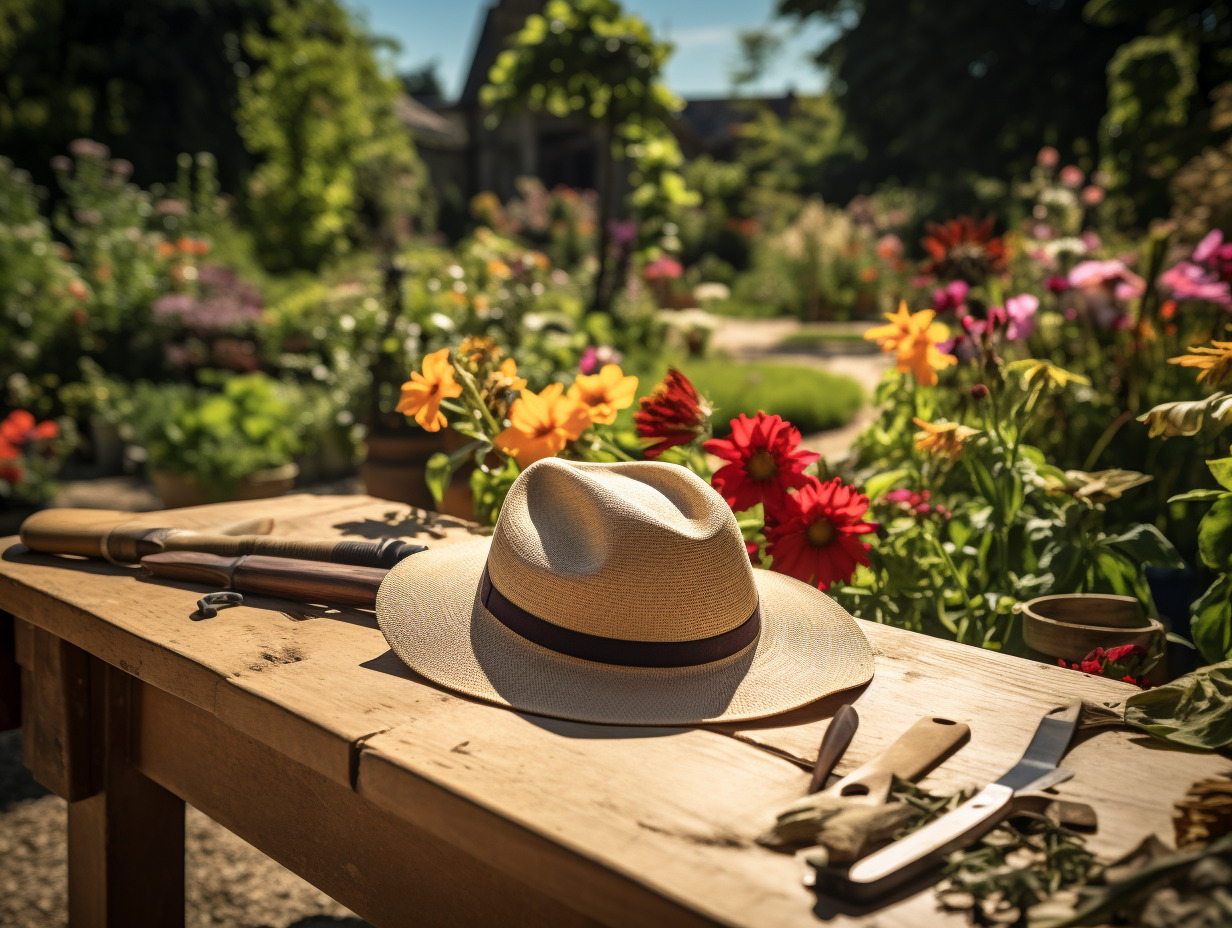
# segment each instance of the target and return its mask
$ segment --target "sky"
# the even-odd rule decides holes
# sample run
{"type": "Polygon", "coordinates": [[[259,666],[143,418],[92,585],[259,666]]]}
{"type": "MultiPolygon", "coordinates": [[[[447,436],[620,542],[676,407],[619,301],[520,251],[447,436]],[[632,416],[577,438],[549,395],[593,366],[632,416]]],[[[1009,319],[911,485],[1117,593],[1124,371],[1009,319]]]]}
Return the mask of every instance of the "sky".
{"type": "MultiPolygon", "coordinates": [[[[729,70],[738,59],[737,32],[769,25],[786,40],[769,71],[754,89],[757,93],[815,92],[823,88],[823,78],[808,56],[824,44],[828,30],[818,23],[770,19],[775,0],[624,0],[623,7],[645,19],[657,37],[669,39],[676,47],[665,72],[666,83],[676,94],[687,97],[725,96],[730,92],[729,70]]],[[[394,38],[402,45],[397,70],[413,69],[435,59],[448,99],[456,98],[462,86],[488,0],[346,0],[352,8],[360,12],[373,32],[394,38]]]]}

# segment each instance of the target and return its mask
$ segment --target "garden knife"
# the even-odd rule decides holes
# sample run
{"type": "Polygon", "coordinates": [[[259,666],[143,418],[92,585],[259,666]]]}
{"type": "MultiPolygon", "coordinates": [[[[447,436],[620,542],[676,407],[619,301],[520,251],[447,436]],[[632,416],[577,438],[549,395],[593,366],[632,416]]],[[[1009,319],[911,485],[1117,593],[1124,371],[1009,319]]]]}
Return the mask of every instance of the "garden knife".
{"type": "Polygon", "coordinates": [[[20,527],[20,541],[33,550],[45,553],[100,557],[119,564],[135,564],[145,555],[168,551],[193,551],[225,556],[257,555],[304,559],[340,564],[390,568],[404,557],[422,550],[423,546],[395,539],[370,540],[314,539],[268,535],[273,520],[255,520],[205,531],[171,527],[153,527],[133,519],[133,513],[114,511],[75,509],[51,509],[31,515],[20,527]]]}
{"type": "Polygon", "coordinates": [[[816,884],[823,889],[859,901],[875,900],[943,862],[948,854],[975,841],[1011,812],[1015,797],[1059,783],[1073,775],[1057,767],[1078,727],[1082,702],[1077,701],[1053,710],[1043,717],[1026,751],[1018,763],[996,782],[987,786],[971,799],[910,835],[858,861],[846,872],[824,868],[816,872],[816,884]]]}

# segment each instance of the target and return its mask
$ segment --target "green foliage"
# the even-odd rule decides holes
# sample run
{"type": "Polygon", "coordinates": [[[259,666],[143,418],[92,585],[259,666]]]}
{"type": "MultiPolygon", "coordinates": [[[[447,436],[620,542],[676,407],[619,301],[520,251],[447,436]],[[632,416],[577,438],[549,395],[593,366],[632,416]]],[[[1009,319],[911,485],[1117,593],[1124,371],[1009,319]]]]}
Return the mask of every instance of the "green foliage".
{"type": "Polygon", "coordinates": [[[263,259],[271,269],[316,268],[327,259],[345,252],[358,232],[361,210],[373,212],[379,239],[387,244],[403,237],[424,214],[424,172],[404,127],[399,123],[394,108],[399,84],[385,73],[376,55],[376,44],[335,0],[308,0],[299,4],[278,0],[272,17],[270,35],[250,28],[243,44],[258,66],[241,84],[237,118],[247,149],[262,160],[250,183],[250,207],[263,259]]]}
{"type": "Polygon", "coordinates": [[[238,76],[249,66],[237,37],[246,28],[267,29],[271,4],[268,0],[212,0],[208,3],[156,0],[138,3],[104,0],[83,3],[66,0],[7,0],[0,8],[0,149],[44,186],[53,182],[49,161],[76,138],[86,137],[106,142],[134,163],[134,175],[144,184],[172,181],[178,152],[210,150],[217,155],[219,175],[226,190],[235,192],[251,163],[234,124],[238,76]]]}
{"type": "Polygon", "coordinates": [[[800,18],[815,17],[839,28],[839,36],[818,53],[817,60],[828,71],[849,132],[867,153],[861,167],[865,177],[933,187],[947,197],[952,209],[969,209],[974,205],[970,185],[972,176],[1003,177],[1006,172],[1025,173],[1040,145],[1048,143],[1067,151],[1093,150],[1093,131],[1105,109],[1104,69],[1118,47],[1137,33],[1125,25],[1094,25],[1085,21],[1083,2],[1000,4],[994,17],[980,0],[947,4],[941,16],[934,5],[907,0],[779,0],[778,12],[800,18]]]}
{"type": "Polygon", "coordinates": [[[185,386],[176,388],[145,386],[138,391],[138,439],[148,452],[149,467],[170,473],[191,474],[210,493],[223,498],[240,479],[258,471],[290,463],[303,444],[295,429],[296,409],[282,388],[264,374],[229,377],[218,391],[201,392],[185,386]]]}
{"type": "Polygon", "coordinates": [[[617,0],[550,0],[541,14],[532,14],[493,64],[479,98],[491,111],[491,122],[523,105],[562,118],[572,117],[598,127],[602,133],[598,231],[599,271],[595,280],[594,309],[610,309],[615,268],[609,250],[609,221],[615,193],[615,159],[631,161],[629,205],[640,219],[644,244],[657,237],[677,210],[698,203],[680,172],[684,160],[666,121],[683,105],[659,79],[672,46],[655,41],[643,19],[624,13],[617,0]]]}
{"type": "Polygon", "coordinates": [[[1232,662],[1226,661],[1194,671],[1166,684],[1133,695],[1126,701],[1125,718],[1127,723],[1165,741],[1188,748],[1214,750],[1232,744],[1232,662]]]}
{"type": "Polygon", "coordinates": [[[855,135],[848,130],[843,110],[833,94],[797,97],[788,115],[783,119],[768,107],[760,107],[754,119],[739,128],[743,143],[738,158],[754,183],[762,189],[784,191],[807,195],[818,195],[843,203],[856,193],[858,182],[869,177],[866,161],[867,153],[855,135]]]}
{"type": "Polygon", "coordinates": [[[709,400],[713,409],[716,434],[726,434],[728,421],[742,413],[754,417],[759,410],[782,416],[806,434],[844,425],[850,421],[863,402],[863,392],[856,382],[847,377],[815,369],[765,363],[747,364],[718,360],[684,361],[679,368],[693,383],[699,393],[709,400]]]}
{"type": "Polygon", "coordinates": [[[1139,216],[1165,215],[1168,209],[1167,181],[1196,151],[1195,138],[1205,135],[1205,125],[1191,125],[1198,93],[1197,70],[1197,49],[1178,34],[1159,36],[1142,36],[1122,46],[1107,64],[1108,108],[1101,125],[1106,168],[1115,180],[1115,185],[1134,201],[1139,216]]]}

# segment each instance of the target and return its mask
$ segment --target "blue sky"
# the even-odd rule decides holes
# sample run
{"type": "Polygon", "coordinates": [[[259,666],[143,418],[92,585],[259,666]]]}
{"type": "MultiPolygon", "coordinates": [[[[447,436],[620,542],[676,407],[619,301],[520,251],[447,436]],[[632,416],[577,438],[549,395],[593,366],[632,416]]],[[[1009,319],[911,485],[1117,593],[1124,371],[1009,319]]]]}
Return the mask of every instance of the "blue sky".
{"type": "MultiPolygon", "coordinates": [[[[658,37],[670,39],[677,47],[667,67],[666,80],[672,91],[685,96],[718,96],[730,92],[729,69],[737,57],[736,32],[769,24],[775,0],[624,0],[624,8],[645,18],[658,37]]],[[[418,66],[435,58],[448,97],[454,97],[460,89],[488,0],[347,0],[348,4],[361,13],[373,31],[396,39],[403,45],[398,68],[418,66]]],[[[787,40],[757,91],[774,95],[793,87],[797,92],[814,92],[822,88],[823,78],[807,56],[825,42],[826,28],[812,21],[802,26],[793,20],[774,21],[773,28],[787,40]]]]}

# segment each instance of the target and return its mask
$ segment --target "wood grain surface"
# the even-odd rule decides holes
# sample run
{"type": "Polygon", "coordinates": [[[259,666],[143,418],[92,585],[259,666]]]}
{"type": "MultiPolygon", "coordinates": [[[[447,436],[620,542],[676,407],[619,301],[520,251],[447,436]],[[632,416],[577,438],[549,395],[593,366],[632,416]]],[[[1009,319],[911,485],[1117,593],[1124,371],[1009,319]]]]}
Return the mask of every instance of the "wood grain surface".
{"type": "MultiPolygon", "coordinates": [[[[1017,761],[1043,712],[1076,696],[1120,700],[1133,690],[1124,684],[862,622],[876,653],[876,677],[866,686],[760,722],[689,729],[627,729],[562,722],[513,712],[450,693],[416,676],[391,654],[370,611],[311,606],[255,595],[207,620],[193,618],[204,587],[152,581],[138,571],[85,560],[26,553],[0,541],[0,608],[119,668],[198,716],[285,759],[294,783],[330,783],[361,800],[354,810],[373,809],[433,846],[447,846],[526,887],[533,897],[556,900],[602,923],[773,925],[876,923],[881,926],[965,923],[936,912],[930,892],[921,892],[870,913],[817,898],[801,886],[795,861],[753,844],[778,809],[805,792],[821,735],[840,704],[855,702],[861,727],[834,773],[842,776],[874,757],[925,713],[970,724],[971,740],[922,783],[939,788],[986,784],[1017,761]]],[[[1090,844],[1105,854],[1127,848],[1151,830],[1170,840],[1171,803],[1195,780],[1232,769],[1227,757],[1169,750],[1126,731],[1105,730],[1077,745],[1063,763],[1077,774],[1059,792],[1096,806],[1101,826],[1090,844]]],[[[362,497],[295,496],[140,516],[155,524],[195,527],[261,515],[275,517],[274,535],[359,539],[398,537],[437,547],[472,537],[468,525],[448,518],[425,524],[403,505],[362,497]]],[[[143,745],[161,772],[154,778],[170,789],[190,772],[175,767],[175,742],[143,745]]],[[[290,862],[312,879],[313,868],[299,858],[290,862]]],[[[244,776],[219,762],[224,779],[244,776]]]]}

